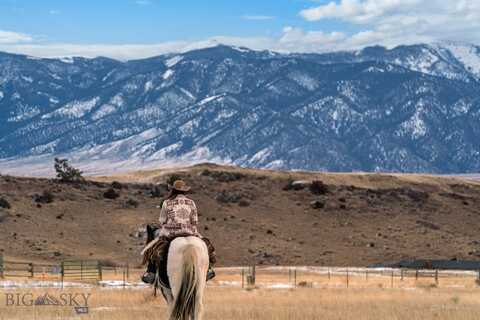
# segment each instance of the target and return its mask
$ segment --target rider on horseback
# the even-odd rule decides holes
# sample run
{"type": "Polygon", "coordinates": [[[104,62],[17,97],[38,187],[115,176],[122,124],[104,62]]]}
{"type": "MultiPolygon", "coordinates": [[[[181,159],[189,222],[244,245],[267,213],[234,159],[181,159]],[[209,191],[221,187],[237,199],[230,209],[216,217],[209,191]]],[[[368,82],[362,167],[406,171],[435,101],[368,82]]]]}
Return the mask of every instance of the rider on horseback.
{"type": "Polygon", "coordinates": [[[186,196],[190,189],[183,180],[177,180],[172,185],[167,199],[163,201],[159,219],[160,227],[155,233],[156,239],[148,244],[143,251],[144,255],[144,261],[148,260],[148,267],[141,280],[147,283],[153,283],[155,279],[156,265],[160,264],[159,259],[165,259],[171,240],[177,237],[196,236],[202,239],[206,244],[208,249],[210,261],[210,267],[207,276],[208,280],[215,276],[212,266],[216,261],[215,250],[209,240],[201,236],[197,229],[198,221],[198,214],[195,202],[186,196]],[[148,249],[154,246],[156,249],[155,257],[157,257],[157,261],[152,261],[152,253],[148,253],[148,249]]]}

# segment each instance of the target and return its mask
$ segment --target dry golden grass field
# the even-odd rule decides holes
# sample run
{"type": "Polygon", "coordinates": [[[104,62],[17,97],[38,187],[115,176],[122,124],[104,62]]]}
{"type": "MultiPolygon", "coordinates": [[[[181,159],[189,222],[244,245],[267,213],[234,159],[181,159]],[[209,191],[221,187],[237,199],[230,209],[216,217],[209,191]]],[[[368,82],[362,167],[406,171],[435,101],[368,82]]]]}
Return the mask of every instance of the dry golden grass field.
{"type": "MultiPolygon", "coordinates": [[[[349,274],[349,288],[346,287],[346,275],[333,273],[329,277],[325,274],[297,272],[297,283],[314,287],[281,288],[291,282],[288,272],[277,272],[259,271],[257,275],[257,288],[241,289],[241,276],[237,272],[220,270],[217,280],[211,282],[205,293],[205,319],[214,320],[239,319],[243,320],[332,319],[378,320],[393,319],[424,320],[479,319],[480,311],[480,289],[476,284],[474,275],[462,275],[448,276],[441,273],[437,285],[434,278],[394,277],[393,282],[387,271],[384,275],[369,274],[368,278],[360,272],[349,274]],[[227,282],[231,286],[224,286],[227,282]]],[[[43,288],[0,288],[0,319],[91,319],[114,320],[166,319],[167,306],[161,297],[152,297],[152,290],[146,287],[128,288],[117,288],[93,286],[82,288],[65,287],[65,289],[43,288]],[[72,306],[7,306],[7,294],[16,299],[26,294],[26,302],[33,297],[42,296],[46,293],[57,298],[62,295],[88,295],[89,314],[77,315],[72,306]]],[[[119,279],[117,275],[110,275],[112,280],[119,279]]],[[[131,283],[137,275],[132,273],[131,283]]],[[[82,305],[83,298],[76,298],[82,305]]]]}
{"type": "MultiPolygon", "coordinates": [[[[234,319],[284,320],[291,319],[353,319],[357,320],[368,319],[390,319],[427,320],[431,319],[448,320],[456,319],[469,320],[479,319],[480,309],[480,289],[438,289],[418,288],[413,290],[372,288],[360,289],[261,289],[248,291],[236,288],[207,288],[205,300],[205,319],[217,320],[234,319]]],[[[150,290],[129,289],[113,290],[95,288],[90,290],[83,289],[82,292],[91,294],[89,301],[89,315],[77,315],[71,307],[38,306],[34,307],[0,307],[0,319],[110,319],[115,320],[166,319],[166,306],[162,299],[152,297],[150,290]]],[[[28,293],[59,295],[60,291],[55,289],[43,290],[37,289],[28,293]]],[[[68,289],[61,292],[71,292],[78,293],[79,289],[68,289]]],[[[14,293],[26,292],[21,290],[14,293]]]]}

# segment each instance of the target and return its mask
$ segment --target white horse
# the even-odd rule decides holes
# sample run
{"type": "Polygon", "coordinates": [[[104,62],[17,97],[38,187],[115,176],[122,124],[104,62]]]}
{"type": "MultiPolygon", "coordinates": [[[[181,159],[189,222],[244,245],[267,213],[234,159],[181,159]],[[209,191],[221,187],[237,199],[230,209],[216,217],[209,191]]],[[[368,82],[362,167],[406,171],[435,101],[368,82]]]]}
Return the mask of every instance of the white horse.
{"type": "Polygon", "coordinates": [[[204,241],[197,237],[180,237],[173,240],[170,245],[167,264],[167,272],[170,284],[171,290],[166,289],[162,287],[162,292],[169,306],[170,314],[169,320],[200,320],[203,309],[203,294],[206,284],[206,278],[208,270],[209,262],[208,250],[204,241]]]}

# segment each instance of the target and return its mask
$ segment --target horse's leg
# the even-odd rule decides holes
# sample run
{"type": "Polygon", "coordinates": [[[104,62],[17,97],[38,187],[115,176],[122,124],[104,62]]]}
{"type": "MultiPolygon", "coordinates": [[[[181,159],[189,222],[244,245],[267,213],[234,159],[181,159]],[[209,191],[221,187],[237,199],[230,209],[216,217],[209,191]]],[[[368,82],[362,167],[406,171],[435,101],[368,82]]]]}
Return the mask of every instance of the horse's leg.
{"type": "Polygon", "coordinates": [[[171,290],[162,287],[161,290],[163,296],[165,300],[169,306],[173,304],[173,296],[171,290]]]}
{"type": "Polygon", "coordinates": [[[196,313],[194,316],[194,320],[201,320],[202,318],[203,312],[203,308],[204,308],[202,300],[203,300],[203,293],[199,293],[198,295],[197,293],[197,300],[196,313]]]}

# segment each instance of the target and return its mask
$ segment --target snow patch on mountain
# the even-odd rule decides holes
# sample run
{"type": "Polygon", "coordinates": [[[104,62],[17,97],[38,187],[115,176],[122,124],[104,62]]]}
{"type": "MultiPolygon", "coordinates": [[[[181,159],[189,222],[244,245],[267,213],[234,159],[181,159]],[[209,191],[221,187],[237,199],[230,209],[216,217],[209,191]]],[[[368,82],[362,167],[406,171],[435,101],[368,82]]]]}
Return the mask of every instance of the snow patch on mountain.
{"type": "Polygon", "coordinates": [[[224,96],[224,94],[219,94],[221,95],[216,95],[207,97],[200,101],[198,104],[200,106],[204,105],[208,103],[224,96]]]}
{"type": "Polygon", "coordinates": [[[29,83],[32,83],[33,82],[33,78],[26,76],[21,76],[21,78],[25,81],[29,83]]]}
{"type": "Polygon", "coordinates": [[[453,111],[454,111],[456,115],[460,115],[465,114],[469,112],[472,106],[469,102],[468,104],[464,99],[462,99],[458,101],[453,105],[453,111]]]}
{"type": "Polygon", "coordinates": [[[196,99],[194,95],[189,91],[181,87],[180,86],[180,90],[191,99],[194,100],[196,99]]]}
{"type": "Polygon", "coordinates": [[[477,47],[470,45],[466,45],[453,44],[451,43],[447,45],[448,50],[463,64],[468,71],[472,73],[478,77],[480,77],[480,51],[479,47],[477,47]]]}
{"type": "Polygon", "coordinates": [[[177,64],[181,61],[183,60],[183,56],[179,55],[166,60],[165,65],[169,68],[171,68],[177,64]]]}
{"type": "Polygon", "coordinates": [[[116,107],[110,104],[103,104],[97,111],[96,110],[92,116],[93,121],[94,120],[98,120],[105,117],[106,116],[115,112],[116,111],[116,107]]]}
{"type": "Polygon", "coordinates": [[[58,59],[60,60],[60,61],[67,64],[73,64],[75,61],[73,57],[62,57],[58,59]]]}
{"type": "Polygon", "coordinates": [[[31,107],[21,104],[20,104],[13,116],[7,119],[8,122],[18,122],[27,120],[32,118],[39,114],[40,114],[40,109],[36,106],[31,107]]]}
{"type": "Polygon", "coordinates": [[[59,100],[53,97],[50,97],[49,100],[50,103],[54,104],[58,104],[59,102],[59,100]]]}
{"type": "Polygon", "coordinates": [[[172,69],[168,69],[163,75],[164,76],[162,76],[164,80],[166,80],[170,78],[174,75],[174,71],[172,69]]]}
{"type": "Polygon", "coordinates": [[[383,68],[371,66],[369,67],[362,72],[373,73],[383,73],[386,71],[383,68]]]}
{"type": "Polygon", "coordinates": [[[307,74],[306,73],[298,72],[290,72],[289,77],[303,87],[311,91],[312,91],[318,88],[318,81],[313,78],[307,74]]]}
{"type": "Polygon", "coordinates": [[[82,117],[89,112],[96,106],[100,99],[98,96],[89,100],[79,101],[73,101],[51,113],[46,114],[42,116],[42,119],[47,119],[55,117],[78,118],[82,117]]]}
{"type": "Polygon", "coordinates": [[[59,141],[59,139],[57,139],[49,143],[37,146],[31,149],[32,156],[33,155],[39,155],[47,153],[54,153],[55,151],[55,149],[59,141]]]}
{"type": "Polygon", "coordinates": [[[410,134],[413,139],[418,139],[426,135],[427,131],[427,127],[422,117],[422,113],[424,112],[424,105],[421,100],[417,105],[414,113],[409,120],[406,121],[401,124],[401,129],[405,132],[410,134]]]}
{"type": "Polygon", "coordinates": [[[145,83],[144,88],[144,93],[146,93],[150,91],[154,88],[153,82],[151,81],[149,81],[145,83]]]}
{"type": "Polygon", "coordinates": [[[250,158],[249,163],[253,164],[258,163],[264,163],[270,155],[272,151],[271,148],[267,147],[267,148],[262,149],[256,153],[250,158]]]}

